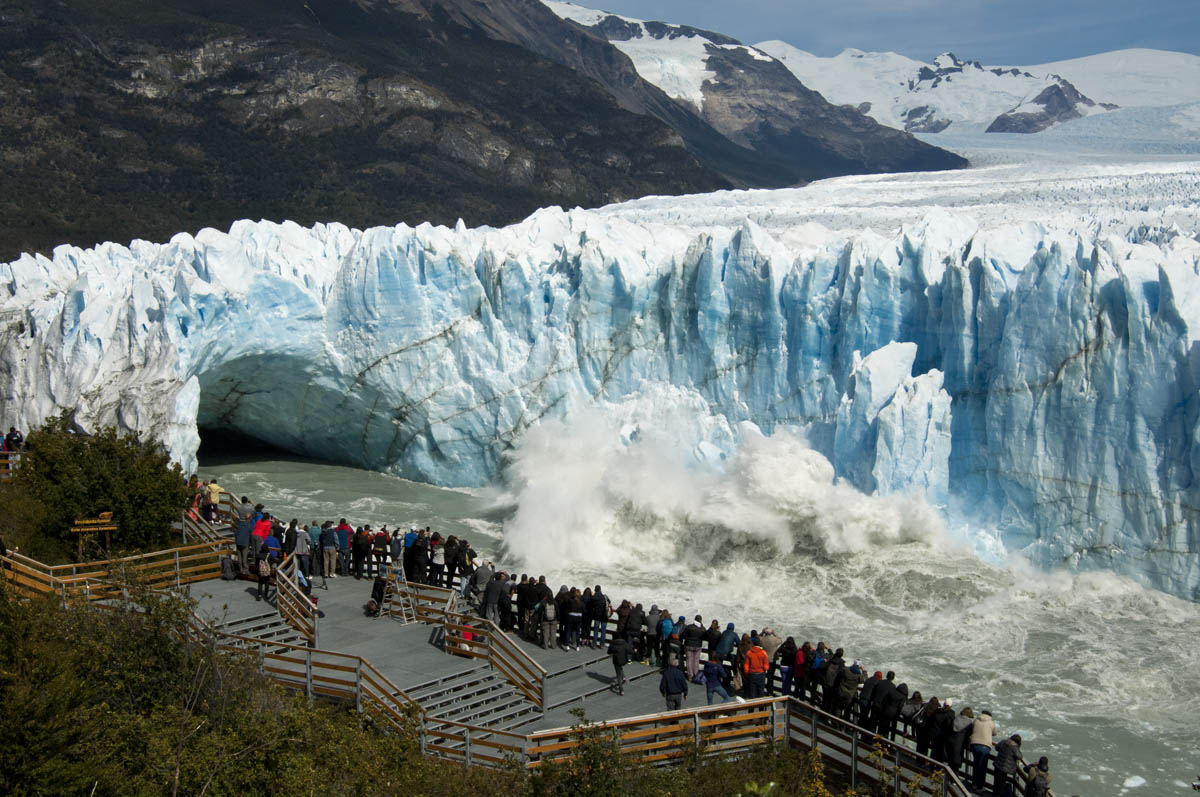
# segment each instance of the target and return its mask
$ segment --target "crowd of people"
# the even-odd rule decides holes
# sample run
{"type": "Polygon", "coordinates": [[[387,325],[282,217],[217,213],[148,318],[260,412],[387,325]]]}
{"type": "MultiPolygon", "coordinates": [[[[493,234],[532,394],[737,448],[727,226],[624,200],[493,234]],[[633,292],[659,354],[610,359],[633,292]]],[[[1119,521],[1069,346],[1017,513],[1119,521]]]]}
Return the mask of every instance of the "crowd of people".
{"type": "MultiPolygon", "coordinates": [[[[912,738],[919,754],[928,755],[967,776],[972,789],[984,791],[988,759],[994,759],[993,795],[1016,795],[1018,769],[1024,761],[1018,733],[997,741],[996,724],[990,711],[956,706],[952,698],[929,697],[899,681],[893,671],[869,673],[861,659],[849,658],[843,649],[781,636],[771,626],[740,633],[735,624],[695,615],[690,620],[665,606],[621,600],[615,605],[599,584],[581,590],[564,585],[553,591],[543,576],[513,575],[478,557],[468,540],[411,525],[407,531],[349,525],[346,519],[303,525],[296,518],[285,523],[243,496],[234,509],[234,536],[239,570],[258,575],[258,600],[269,598],[272,573],[284,556],[294,554],[304,583],[341,577],[372,579],[385,573],[388,565],[401,569],[406,581],[458,589],[483,618],[546,649],[606,651],[615,667],[614,690],[624,695],[624,668],[631,660],[662,668],[659,688],[668,709],[680,708],[694,685],[703,690],[708,704],[782,694],[794,696],[885,739],[912,738]]],[[[1048,759],[1025,766],[1024,795],[1046,795],[1050,780],[1048,759]]],[[[198,502],[218,505],[221,488],[215,482],[198,484],[198,502]]]]}

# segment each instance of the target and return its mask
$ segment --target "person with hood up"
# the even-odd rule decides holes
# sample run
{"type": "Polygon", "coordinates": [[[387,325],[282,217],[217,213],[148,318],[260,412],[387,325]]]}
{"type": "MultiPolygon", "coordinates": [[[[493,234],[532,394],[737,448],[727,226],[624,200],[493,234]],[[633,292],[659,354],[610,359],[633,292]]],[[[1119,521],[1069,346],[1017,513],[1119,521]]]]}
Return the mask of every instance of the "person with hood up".
{"type": "Polygon", "coordinates": [[[836,690],[837,708],[837,714],[848,721],[852,720],[854,707],[859,691],[868,680],[860,659],[855,659],[850,666],[846,668],[836,690]]]}
{"type": "Polygon", "coordinates": [[[844,658],[844,652],[843,648],[837,648],[831,657],[826,661],[822,678],[822,695],[823,707],[827,712],[836,713],[837,697],[837,687],[840,681],[844,676],[845,663],[844,658]]]}
{"type": "Polygon", "coordinates": [[[985,784],[987,769],[987,762],[992,752],[995,724],[990,711],[985,710],[975,719],[970,738],[970,749],[972,757],[972,783],[977,791],[982,791],[985,784]]]}
{"type": "Polygon", "coordinates": [[[955,717],[951,725],[951,732],[947,742],[947,763],[957,772],[961,771],[966,743],[972,729],[974,721],[974,714],[971,707],[967,706],[955,717]]]}
{"type": "Polygon", "coordinates": [[[994,769],[995,775],[993,786],[993,794],[997,797],[1014,797],[1013,788],[1017,772],[1018,764],[1022,757],[1020,748],[1022,740],[1020,734],[1015,734],[999,742],[996,746],[994,769]]]}
{"type": "Polygon", "coordinates": [[[1025,797],[1046,797],[1049,791],[1050,779],[1048,758],[1042,755],[1036,764],[1029,765],[1026,769],[1026,784],[1024,792],[1025,797]]]}
{"type": "Polygon", "coordinates": [[[724,661],[729,660],[739,641],[738,635],[735,631],[735,623],[729,622],[724,630],[721,634],[715,648],[715,652],[719,660],[724,661]]]}
{"type": "Polygon", "coordinates": [[[766,676],[769,669],[769,660],[758,636],[750,639],[750,647],[745,655],[744,670],[750,699],[766,696],[766,676]]]}

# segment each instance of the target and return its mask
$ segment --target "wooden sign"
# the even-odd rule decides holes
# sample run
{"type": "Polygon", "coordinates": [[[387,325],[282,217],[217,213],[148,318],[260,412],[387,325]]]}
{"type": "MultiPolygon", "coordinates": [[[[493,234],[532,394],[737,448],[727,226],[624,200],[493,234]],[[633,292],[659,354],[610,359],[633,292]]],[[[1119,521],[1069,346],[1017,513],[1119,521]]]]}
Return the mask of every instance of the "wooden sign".
{"type": "Polygon", "coordinates": [[[82,560],[83,554],[83,535],[88,533],[97,532],[104,534],[104,550],[108,552],[111,542],[111,532],[118,530],[118,526],[112,522],[113,512],[101,512],[97,518],[85,519],[75,519],[74,524],[70,529],[70,533],[79,535],[77,548],[79,556],[82,560]]]}

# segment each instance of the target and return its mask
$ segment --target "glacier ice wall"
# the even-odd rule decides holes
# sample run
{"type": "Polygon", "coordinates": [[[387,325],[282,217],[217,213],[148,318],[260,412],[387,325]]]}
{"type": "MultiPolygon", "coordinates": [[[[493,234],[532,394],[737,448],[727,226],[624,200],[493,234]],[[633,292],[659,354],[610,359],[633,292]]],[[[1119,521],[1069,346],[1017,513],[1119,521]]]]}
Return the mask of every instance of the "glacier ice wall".
{"type": "MultiPolygon", "coordinates": [[[[664,385],[724,418],[723,429],[750,421],[768,434],[779,428],[800,429],[844,481],[877,494],[919,491],[951,513],[998,526],[1006,542],[1043,563],[1108,567],[1193,598],[1200,578],[1197,385],[1200,378],[1200,242],[1176,226],[1114,232],[1111,224],[1054,225],[1005,219],[983,224],[970,214],[925,209],[897,229],[835,230],[813,224],[772,230],[747,219],[729,226],[630,220],[628,212],[547,210],[507,229],[378,228],[239,222],[227,233],[207,230],[163,243],[56,249],[52,258],[27,255],[0,268],[8,294],[2,304],[3,422],[29,427],[61,407],[74,407],[83,426],[111,423],[157,437],[185,464],[194,467],[198,426],[232,428],[296,452],[448,485],[478,485],[497,477],[513,442],[532,425],[664,385]]],[[[708,435],[696,449],[708,456],[730,442],[708,435]]]]}

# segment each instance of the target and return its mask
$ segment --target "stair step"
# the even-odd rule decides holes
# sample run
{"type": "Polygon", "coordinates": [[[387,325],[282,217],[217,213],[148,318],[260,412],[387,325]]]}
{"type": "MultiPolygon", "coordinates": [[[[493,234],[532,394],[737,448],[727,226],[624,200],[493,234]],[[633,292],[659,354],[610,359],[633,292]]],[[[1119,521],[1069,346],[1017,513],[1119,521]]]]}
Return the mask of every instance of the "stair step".
{"type": "Polygon", "coordinates": [[[409,694],[416,699],[424,697],[433,697],[450,690],[455,690],[478,683],[499,678],[498,674],[488,666],[485,665],[474,669],[442,678],[432,682],[427,682],[405,690],[409,694]]]}
{"type": "Polygon", "coordinates": [[[510,691],[510,685],[501,679],[497,678],[468,689],[447,691],[434,696],[419,699],[418,701],[427,712],[433,714],[445,713],[455,707],[468,707],[492,699],[499,694],[510,691]]]}
{"type": "Polygon", "coordinates": [[[524,704],[533,705],[528,703],[523,696],[508,695],[506,700],[499,700],[482,703],[468,710],[452,712],[447,714],[439,715],[436,719],[447,719],[468,724],[485,725],[485,718],[507,716],[510,710],[524,704]]]}

